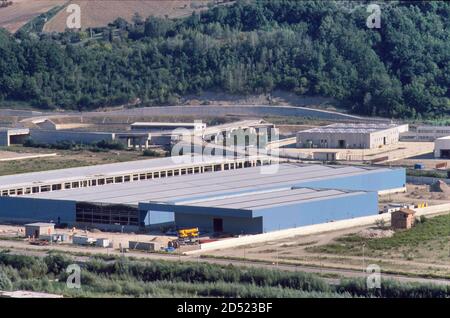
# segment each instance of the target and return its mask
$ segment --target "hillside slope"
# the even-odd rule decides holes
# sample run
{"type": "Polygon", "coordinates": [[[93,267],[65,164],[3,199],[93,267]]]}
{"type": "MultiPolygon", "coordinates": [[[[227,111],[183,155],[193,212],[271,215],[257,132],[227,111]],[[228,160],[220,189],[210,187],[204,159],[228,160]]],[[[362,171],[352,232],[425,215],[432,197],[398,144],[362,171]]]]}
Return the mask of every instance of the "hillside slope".
{"type": "Polygon", "coordinates": [[[28,101],[41,108],[90,109],[103,106],[120,105],[132,101],[142,101],[142,105],[172,105],[181,102],[183,96],[208,91],[224,92],[231,94],[268,94],[275,90],[293,92],[299,95],[332,97],[339,102],[339,106],[359,114],[392,117],[440,117],[450,115],[450,2],[382,2],[382,28],[369,30],[366,25],[367,14],[365,5],[353,5],[347,1],[341,2],[273,0],[275,1],[241,2],[228,6],[222,6],[182,19],[151,18],[133,23],[118,20],[103,31],[102,36],[90,40],[86,32],[76,33],[70,32],[50,36],[43,34],[38,39],[22,32],[13,36],[0,32],[0,99],[28,101]]]}

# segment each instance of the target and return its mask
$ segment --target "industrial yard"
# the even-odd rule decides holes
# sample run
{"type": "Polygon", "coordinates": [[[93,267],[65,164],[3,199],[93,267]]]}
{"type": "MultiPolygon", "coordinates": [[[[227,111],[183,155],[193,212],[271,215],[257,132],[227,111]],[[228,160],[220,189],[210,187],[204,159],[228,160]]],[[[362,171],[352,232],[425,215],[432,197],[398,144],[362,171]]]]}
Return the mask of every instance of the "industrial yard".
{"type": "MultiPolygon", "coordinates": [[[[362,149],[357,147],[331,148],[319,137],[319,145],[300,147],[295,132],[334,129],[345,131],[328,119],[287,121],[287,125],[277,124],[258,118],[239,119],[227,117],[206,117],[200,122],[184,115],[170,122],[165,117],[124,117],[120,115],[111,117],[41,117],[20,120],[29,131],[6,128],[3,142],[12,144],[3,148],[6,155],[41,155],[50,157],[9,161],[0,163],[0,234],[0,248],[25,257],[32,255],[43,257],[50,252],[60,252],[77,257],[93,257],[97,255],[109,258],[124,256],[142,260],[210,263],[222,265],[236,262],[244,266],[276,269],[282,267],[289,271],[298,268],[330,279],[364,277],[363,269],[372,262],[382,267],[384,273],[399,281],[412,280],[446,284],[450,273],[448,264],[446,222],[450,208],[450,187],[433,179],[423,183],[416,177],[434,171],[445,172],[444,159],[433,157],[433,141],[402,141],[403,125],[381,125],[382,129],[362,123],[352,124],[351,136],[386,132],[391,138],[388,144],[362,149]],[[390,223],[394,215],[410,212],[416,222],[408,222],[409,229],[393,229],[390,223]],[[181,145],[194,153],[170,157],[174,145],[181,145]],[[242,146],[230,142],[236,136],[245,142],[242,146]],[[429,232],[443,231],[440,238],[431,238],[429,232]],[[98,144],[119,149],[98,149],[98,144]],[[71,149],[58,149],[69,142],[71,149]],[[250,136],[243,139],[240,134],[250,136]]],[[[383,137],[376,136],[374,140],[383,142],[383,137]]]]}
{"type": "MultiPolygon", "coordinates": [[[[302,301],[287,302],[281,298],[323,298],[313,312],[340,307],[334,298],[450,298],[450,41],[450,4],[444,1],[432,1],[262,0],[0,0],[0,300],[20,298],[147,298],[146,308],[161,308],[167,315],[192,313],[198,316],[255,312],[281,316],[280,308],[292,312],[304,307],[302,301]]],[[[105,309],[137,309],[114,299],[105,309]]],[[[401,309],[407,315],[416,309],[410,304],[401,309]]]]}
{"type": "Polygon", "coordinates": [[[264,262],[275,264],[293,264],[317,267],[317,271],[333,269],[364,270],[368,264],[377,264],[382,268],[383,272],[425,277],[448,278],[450,274],[448,230],[448,222],[450,214],[427,219],[428,224],[420,224],[411,231],[402,233],[395,233],[387,228],[379,228],[371,226],[359,227],[343,230],[296,237],[228,249],[206,252],[207,257],[264,262]]]}

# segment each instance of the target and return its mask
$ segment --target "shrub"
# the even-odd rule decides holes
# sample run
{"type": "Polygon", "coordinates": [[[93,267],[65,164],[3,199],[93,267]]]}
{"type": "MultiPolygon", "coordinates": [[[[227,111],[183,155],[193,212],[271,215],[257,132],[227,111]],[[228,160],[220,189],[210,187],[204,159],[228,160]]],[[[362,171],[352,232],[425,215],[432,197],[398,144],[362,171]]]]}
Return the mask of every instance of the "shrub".
{"type": "Polygon", "coordinates": [[[160,156],[159,153],[153,150],[149,149],[145,149],[143,152],[143,156],[153,157],[157,157],[160,156]]]}
{"type": "Polygon", "coordinates": [[[343,279],[336,288],[336,291],[340,293],[347,292],[354,296],[371,297],[403,298],[446,298],[450,297],[450,290],[449,286],[428,284],[412,283],[401,283],[391,280],[381,280],[381,289],[368,289],[364,279],[343,279]]]}
{"type": "Polygon", "coordinates": [[[66,256],[59,254],[53,254],[45,257],[44,260],[47,266],[48,273],[52,273],[56,275],[58,275],[62,272],[64,272],[69,265],[73,263],[72,259],[66,256]]]}
{"type": "Polygon", "coordinates": [[[11,290],[12,288],[12,283],[11,281],[3,270],[0,270],[0,290],[7,291],[11,290]]]}

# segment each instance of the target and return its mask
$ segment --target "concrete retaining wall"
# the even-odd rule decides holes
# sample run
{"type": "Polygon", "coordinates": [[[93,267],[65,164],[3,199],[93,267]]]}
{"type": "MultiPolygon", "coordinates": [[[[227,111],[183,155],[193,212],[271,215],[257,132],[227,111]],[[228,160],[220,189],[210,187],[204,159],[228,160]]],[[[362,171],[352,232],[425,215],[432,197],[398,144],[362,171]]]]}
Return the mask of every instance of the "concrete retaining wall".
{"type": "MultiPolygon", "coordinates": [[[[284,230],[261,234],[228,239],[202,244],[201,243],[200,250],[186,252],[186,254],[194,254],[209,251],[245,245],[277,240],[302,235],[310,235],[325,232],[340,230],[355,227],[375,224],[379,220],[383,220],[386,222],[390,222],[391,214],[383,214],[377,215],[356,218],[348,220],[343,220],[334,222],[319,224],[284,230]]],[[[450,211],[450,203],[447,204],[437,205],[419,209],[415,209],[416,213],[416,216],[439,214],[445,212],[450,211]]]]}
{"type": "Polygon", "coordinates": [[[0,146],[5,147],[9,146],[9,136],[7,131],[0,131],[0,146]]]}
{"type": "Polygon", "coordinates": [[[114,133],[100,132],[69,131],[45,130],[33,129],[31,132],[31,137],[34,142],[39,143],[46,143],[51,144],[59,142],[68,141],[72,141],[76,143],[91,143],[103,141],[107,141],[112,142],[115,138],[114,133]]]}
{"type": "Polygon", "coordinates": [[[430,185],[439,180],[442,180],[448,184],[450,184],[450,179],[446,179],[431,177],[412,176],[407,176],[406,179],[408,183],[416,184],[421,185],[425,184],[430,185]]]}

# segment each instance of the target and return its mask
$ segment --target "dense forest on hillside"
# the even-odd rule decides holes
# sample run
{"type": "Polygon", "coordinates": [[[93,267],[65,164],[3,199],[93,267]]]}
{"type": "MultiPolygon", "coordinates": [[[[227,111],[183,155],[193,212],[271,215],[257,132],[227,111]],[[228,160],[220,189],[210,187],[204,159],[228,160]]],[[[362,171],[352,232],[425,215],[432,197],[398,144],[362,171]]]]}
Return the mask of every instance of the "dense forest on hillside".
{"type": "Polygon", "coordinates": [[[0,30],[0,100],[30,101],[34,105],[41,108],[90,109],[103,106],[123,104],[138,99],[145,105],[162,104],[176,104],[182,95],[209,90],[243,94],[268,93],[275,89],[291,91],[301,95],[333,96],[344,107],[358,114],[413,118],[446,116],[450,114],[450,3],[391,1],[381,4],[382,23],[380,29],[369,29],[366,25],[367,13],[365,3],[319,1],[239,1],[232,5],[216,7],[184,19],[172,20],[151,17],[146,19],[136,15],[132,24],[120,18],[102,32],[101,38],[90,39],[87,32],[66,32],[62,34],[41,34],[22,31],[13,35],[0,30]]]}

